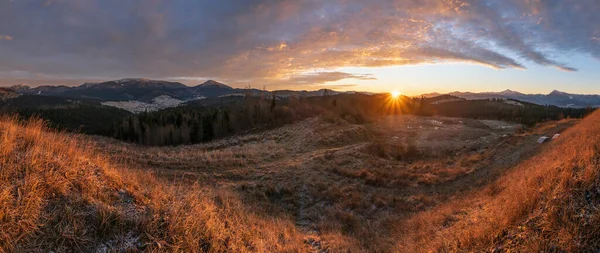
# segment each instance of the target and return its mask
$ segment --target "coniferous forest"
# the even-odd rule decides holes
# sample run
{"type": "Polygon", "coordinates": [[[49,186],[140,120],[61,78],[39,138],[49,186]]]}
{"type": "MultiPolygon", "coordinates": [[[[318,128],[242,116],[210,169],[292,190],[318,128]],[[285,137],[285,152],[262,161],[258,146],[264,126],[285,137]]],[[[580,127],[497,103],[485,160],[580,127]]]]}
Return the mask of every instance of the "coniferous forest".
{"type": "Polygon", "coordinates": [[[256,97],[246,98],[227,105],[204,107],[190,105],[163,110],[156,112],[144,113],[127,117],[114,127],[113,133],[116,138],[147,145],[174,145],[204,142],[250,131],[258,131],[276,127],[310,117],[321,116],[334,120],[341,119],[353,124],[366,124],[372,122],[382,115],[405,114],[428,116],[436,115],[482,119],[506,120],[532,126],[540,122],[565,118],[579,118],[588,114],[592,109],[577,109],[535,105],[525,103],[521,106],[510,105],[501,100],[469,100],[438,104],[430,104],[428,99],[403,97],[396,101],[385,102],[385,95],[368,95],[354,94],[323,97],[274,99],[256,97]]]}
{"type": "Polygon", "coordinates": [[[354,124],[367,124],[384,115],[404,114],[428,116],[435,115],[481,119],[492,119],[509,121],[531,126],[544,121],[566,118],[580,118],[590,113],[592,108],[564,108],[553,106],[543,106],[519,101],[520,105],[514,105],[500,99],[478,100],[461,100],[443,103],[435,103],[440,98],[411,98],[403,96],[393,100],[386,94],[367,95],[363,94],[342,94],[338,95],[315,97],[300,97],[249,96],[232,99],[214,99],[210,101],[193,101],[178,107],[158,111],[135,114],[116,108],[104,106],[92,101],[72,101],[68,103],[57,98],[48,98],[40,100],[37,96],[23,96],[14,101],[4,102],[1,107],[5,114],[16,114],[25,119],[38,117],[46,120],[51,127],[62,130],[107,136],[130,142],[146,145],[175,145],[205,142],[237,134],[268,129],[316,116],[321,116],[333,120],[341,119],[354,124]]]}

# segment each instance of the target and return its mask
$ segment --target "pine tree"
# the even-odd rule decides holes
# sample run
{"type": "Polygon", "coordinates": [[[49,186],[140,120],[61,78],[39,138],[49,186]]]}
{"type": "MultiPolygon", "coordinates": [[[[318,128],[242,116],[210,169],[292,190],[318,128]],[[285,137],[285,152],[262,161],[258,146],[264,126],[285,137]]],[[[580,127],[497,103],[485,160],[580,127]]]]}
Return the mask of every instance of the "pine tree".
{"type": "Polygon", "coordinates": [[[274,93],[272,93],[272,98],[270,108],[271,112],[275,109],[276,105],[276,94],[274,93]]]}

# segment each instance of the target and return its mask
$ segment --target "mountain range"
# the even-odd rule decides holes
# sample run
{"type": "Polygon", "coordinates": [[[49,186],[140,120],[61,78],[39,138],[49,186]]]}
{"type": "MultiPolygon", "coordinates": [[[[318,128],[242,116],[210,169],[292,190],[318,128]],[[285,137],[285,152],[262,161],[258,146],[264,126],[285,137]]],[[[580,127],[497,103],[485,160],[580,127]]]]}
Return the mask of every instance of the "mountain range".
{"type": "MultiPolygon", "coordinates": [[[[68,98],[98,100],[112,106],[119,105],[118,107],[139,107],[133,111],[144,111],[148,108],[162,108],[195,100],[209,98],[216,98],[226,96],[243,96],[247,94],[257,95],[264,94],[275,94],[279,97],[307,97],[339,94],[343,93],[327,89],[312,91],[279,90],[270,92],[253,88],[244,89],[234,88],[222,83],[213,80],[209,80],[196,86],[188,86],[182,83],[138,78],[127,78],[118,80],[95,83],[85,83],[81,85],[72,87],[63,85],[30,87],[26,85],[17,85],[5,88],[1,92],[7,96],[13,97],[17,95],[35,95],[68,98]],[[163,105],[157,105],[158,101],[168,101],[163,105]]],[[[571,94],[555,90],[548,94],[526,94],[511,90],[506,90],[499,92],[485,92],[477,93],[471,92],[431,93],[421,95],[430,98],[445,95],[471,100],[490,99],[496,98],[522,101],[542,105],[550,105],[569,108],[600,107],[600,95],[591,95],[571,94]]]]}
{"type": "Polygon", "coordinates": [[[36,87],[30,87],[26,85],[16,85],[6,88],[0,88],[0,100],[13,98],[20,95],[30,96],[24,100],[31,101],[40,96],[68,99],[95,101],[107,106],[115,107],[135,113],[159,110],[176,106],[186,103],[210,98],[209,104],[213,100],[220,100],[224,97],[242,97],[248,94],[255,95],[267,95],[274,94],[281,98],[293,96],[298,97],[308,97],[341,94],[341,92],[325,89],[314,91],[295,91],[291,90],[267,91],[249,88],[244,89],[234,88],[222,83],[213,80],[209,80],[196,86],[188,86],[178,82],[174,82],[136,78],[127,78],[118,80],[95,83],[85,83],[81,85],[72,87],[63,85],[55,86],[44,85],[36,87]]]}
{"type": "Polygon", "coordinates": [[[467,92],[458,92],[458,91],[445,94],[437,93],[432,93],[424,94],[421,96],[430,98],[442,95],[449,95],[470,100],[493,99],[497,98],[500,99],[504,99],[517,100],[542,105],[549,105],[561,107],[572,108],[595,107],[600,107],[600,95],[592,95],[572,94],[555,90],[548,94],[526,94],[508,89],[500,92],[483,92],[479,93],[467,92]]]}
{"type": "MultiPolygon", "coordinates": [[[[16,85],[8,88],[22,95],[33,95],[52,96],[87,99],[93,99],[103,101],[129,101],[148,102],[153,100],[154,98],[168,96],[174,99],[185,101],[229,95],[236,95],[268,93],[269,92],[257,89],[243,89],[233,88],[227,85],[213,80],[209,80],[201,84],[194,86],[188,86],[181,83],[157,80],[153,80],[138,78],[129,78],[119,80],[96,83],[85,83],[79,86],[72,87],[66,86],[48,86],[30,87],[26,85],[16,85]]],[[[282,97],[293,96],[305,97],[312,96],[321,96],[325,94],[336,94],[340,93],[332,90],[324,89],[316,91],[293,91],[289,90],[275,91],[277,95],[282,97]]]]}

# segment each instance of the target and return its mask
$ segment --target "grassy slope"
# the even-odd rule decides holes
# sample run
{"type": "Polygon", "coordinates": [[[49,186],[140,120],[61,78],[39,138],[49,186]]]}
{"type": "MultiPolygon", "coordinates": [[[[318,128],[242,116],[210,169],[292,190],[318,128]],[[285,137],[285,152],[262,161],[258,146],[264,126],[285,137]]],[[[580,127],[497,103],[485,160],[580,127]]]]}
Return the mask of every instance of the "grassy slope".
{"type": "Polygon", "coordinates": [[[292,223],[273,218],[261,217],[242,206],[236,197],[227,192],[202,190],[200,186],[186,187],[185,191],[175,183],[165,184],[148,173],[119,169],[105,157],[95,152],[91,143],[81,137],[48,131],[39,120],[22,124],[10,119],[2,119],[0,126],[0,252],[23,251],[96,251],[111,250],[122,251],[135,250],[196,252],[200,251],[219,252],[226,251],[245,252],[298,251],[302,244],[292,223]]]}
{"type": "MultiPolygon", "coordinates": [[[[315,118],[262,133],[244,135],[203,144],[174,147],[144,147],[107,140],[97,142],[109,144],[102,149],[112,152],[115,157],[122,156],[133,165],[156,170],[159,175],[192,183],[198,181],[221,189],[227,188],[237,193],[244,204],[265,214],[274,215],[282,212],[295,219],[300,232],[316,234],[318,240],[334,253],[350,249],[354,252],[389,252],[395,250],[398,238],[404,237],[407,233],[395,233],[394,229],[412,214],[424,211],[463,195],[474,189],[484,188],[488,183],[494,181],[521,160],[542,151],[547,145],[534,145],[540,135],[553,135],[578,121],[567,120],[540,125],[530,132],[504,138],[481,145],[490,147],[471,151],[460,146],[450,154],[446,153],[431,156],[395,157],[401,150],[392,144],[395,136],[412,135],[404,132],[408,126],[401,122],[415,120],[414,124],[429,124],[436,120],[446,121],[453,132],[441,131],[442,135],[466,134],[477,129],[457,125],[449,123],[449,119],[407,116],[393,119],[387,124],[370,126],[356,125],[315,118]]],[[[462,122],[468,125],[479,126],[469,120],[462,122]]],[[[424,128],[433,130],[435,124],[424,128]]]]}
{"type": "Polygon", "coordinates": [[[558,140],[550,144],[546,151],[522,162],[507,174],[488,186],[485,190],[470,194],[427,212],[420,213],[407,222],[400,233],[404,235],[398,243],[398,251],[403,252],[431,251],[456,252],[488,251],[501,252],[507,251],[526,252],[590,252],[600,247],[600,208],[600,184],[598,163],[600,148],[600,112],[596,112],[577,125],[563,133],[558,140]]]}
{"type": "MultiPolygon", "coordinates": [[[[148,173],[121,167],[94,150],[92,143],[80,136],[50,132],[38,120],[20,124],[10,119],[0,120],[0,234],[0,251],[93,251],[107,249],[120,250],[173,251],[293,252],[306,250],[302,234],[294,225],[291,217],[266,217],[243,203],[238,194],[214,188],[163,181],[148,173]]],[[[399,230],[392,233],[398,237],[396,250],[402,252],[431,251],[486,251],[493,249],[527,251],[559,249],[571,252],[584,251],[598,247],[600,235],[595,225],[600,223],[600,214],[596,209],[600,203],[600,196],[596,161],[600,142],[600,113],[595,113],[579,124],[566,132],[544,152],[522,163],[483,190],[469,193],[427,211],[419,213],[401,224],[386,224],[399,230]]],[[[375,244],[380,235],[371,238],[375,244]]],[[[340,231],[334,226],[331,231],[340,231]]]]}

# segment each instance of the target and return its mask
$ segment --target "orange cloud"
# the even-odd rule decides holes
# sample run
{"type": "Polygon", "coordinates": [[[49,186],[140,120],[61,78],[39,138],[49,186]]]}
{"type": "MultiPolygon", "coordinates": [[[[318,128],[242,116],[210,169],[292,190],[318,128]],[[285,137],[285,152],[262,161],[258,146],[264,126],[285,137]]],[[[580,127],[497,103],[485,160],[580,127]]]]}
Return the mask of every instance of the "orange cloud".
{"type": "Polygon", "coordinates": [[[0,40],[5,40],[9,41],[14,39],[13,38],[12,36],[5,35],[1,35],[0,33],[0,40]]]}
{"type": "MultiPolygon", "coordinates": [[[[559,61],[572,52],[600,57],[599,39],[600,5],[597,0],[578,0],[575,6],[570,1],[484,0],[306,0],[233,0],[225,1],[203,0],[153,0],[144,2],[115,0],[62,1],[45,0],[50,6],[32,5],[24,1],[0,1],[0,30],[18,37],[19,43],[2,43],[2,67],[9,70],[27,68],[54,76],[100,76],[104,78],[131,76],[158,77],[181,76],[193,78],[210,76],[220,80],[249,80],[254,83],[280,83],[299,84],[360,77],[349,73],[335,73],[336,69],[358,67],[377,67],[452,62],[474,63],[497,69],[525,69],[530,63],[569,71],[576,70],[559,61]],[[305,75],[317,71],[327,74],[305,75]],[[40,47],[39,41],[44,41],[44,47],[40,47]]],[[[0,40],[12,40],[10,36],[0,36],[0,40]]]]}

